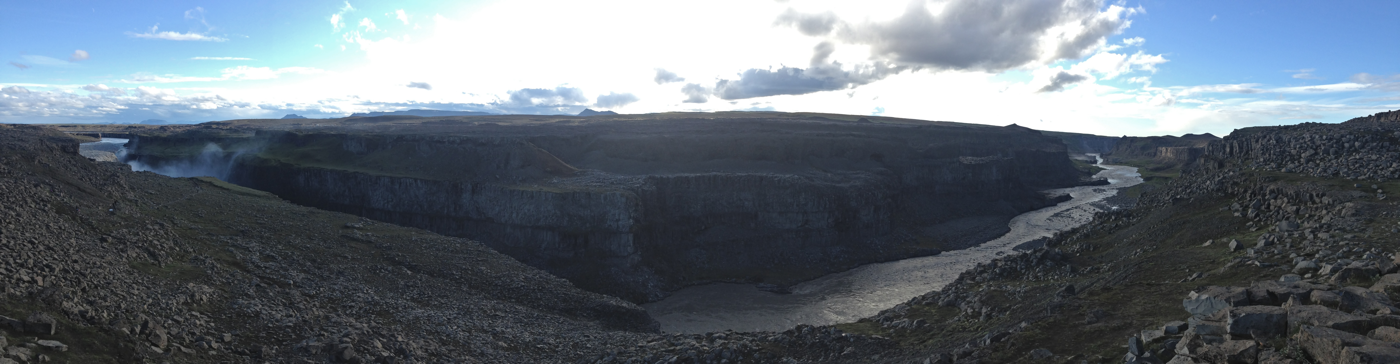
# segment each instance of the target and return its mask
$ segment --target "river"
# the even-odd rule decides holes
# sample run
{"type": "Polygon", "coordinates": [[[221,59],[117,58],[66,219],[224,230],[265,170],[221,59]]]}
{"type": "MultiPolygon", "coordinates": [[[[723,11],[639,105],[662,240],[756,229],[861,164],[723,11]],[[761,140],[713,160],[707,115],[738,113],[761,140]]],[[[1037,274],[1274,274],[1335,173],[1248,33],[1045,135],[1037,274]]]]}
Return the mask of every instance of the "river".
{"type": "Polygon", "coordinates": [[[782,331],[799,324],[822,325],[852,322],[907,301],[916,296],[942,288],[968,269],[1007,254],[1015,254],[1018,245],[1087,223],[1095,213],[1109,207],[1101,202],[1117,193],[1118,189],[1142,183],[1136,167],[1098,164],[1105,169],[1095,176],[1106,178],[1111,184],[1103,186],[1084,186],[1044,191],[1053,194],[1070,194],[1072,200],[1017,216],[1009,222],[1010,232],[996,239],[968,249],[944,252],[939,255],[866,265],[844,272],[831,274],[793,286],[789,295],[758,290],[754,285],[718,283],[685,288],[662,300],[643,306],[660,323],[663,331],[673,333],[698,333],[728,330],[743,331],[782,331]]]}

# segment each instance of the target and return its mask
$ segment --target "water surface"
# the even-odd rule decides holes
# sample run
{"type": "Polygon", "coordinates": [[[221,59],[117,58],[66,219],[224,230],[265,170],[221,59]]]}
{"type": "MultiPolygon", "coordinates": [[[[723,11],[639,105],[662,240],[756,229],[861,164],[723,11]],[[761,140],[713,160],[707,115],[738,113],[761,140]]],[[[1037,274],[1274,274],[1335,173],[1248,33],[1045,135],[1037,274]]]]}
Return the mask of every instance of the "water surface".
{"type": "Polygon", "coordinates": [[[866,265],[844,272],[832,274],[793,286],[791,294],[783,295],[759,290],[750,284],[709,284],[685,288],[660,301],[644,305],[650,314],[661,323],[663,331],[675,333],[699,333],[728,330],[743,331],[782,331],[799,324],[822,325],[851,322],[870,316],[922,294],[939,289],[952,282],[963,271],[1006,254],[1014,254],[1015,246],[1090,222],[1094,213],[1109,208],[1101,201],[1116,194],[1118,189],[1142,183],[1136,167],[1101,165],[1105,170],[1095,175],[1108,179],[1110,185],[1076,187],[1046,191],[1053,194],[1069,194],[1073,199],[1057,205],[1019,215],[1009,222],[1010,231],[999,238],[968,249],[945,252],[939,255],[866,265]]]}

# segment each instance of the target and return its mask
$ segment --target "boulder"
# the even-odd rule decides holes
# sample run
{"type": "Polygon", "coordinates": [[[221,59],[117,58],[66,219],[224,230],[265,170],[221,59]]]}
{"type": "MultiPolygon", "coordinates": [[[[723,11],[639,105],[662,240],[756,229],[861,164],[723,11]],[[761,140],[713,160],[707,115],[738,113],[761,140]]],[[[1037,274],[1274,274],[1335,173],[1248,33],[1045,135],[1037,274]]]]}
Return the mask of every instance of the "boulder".
{"type": "Polygon", "coordinates": [[[1246,306],[1230,308],[1227,329],[1232,338],[1240,336],[1251,337],[1262,340],[1268,337],[1279,337],[1287,334],[1288,324],[1288,317],[1287,312],[1284,308],[1272,306],[1246,306]],[[1266,337],[1253,337],[1257,334],[1266,337]]]}
{"type": "Polygon", "coordinates": [[[1206,364],[1206,362],[1197,360],[1193,358],[1182,355],[1178,355],[1173,357],[1174,358],[1165,364],[1206,364]]]}
{"type": "Polygon", "coordinates": [[[25,331],[29,333],[40,335],[53,335],[56,331],[57,324],[56,320],[49,316],[48,314],[40,312],[34,312],[25,321],[25,331]]]}
{"type": "Polygon", "coordinates": [[[1318,272],[1320,268],[1316,262],[1309,260],[1305,260],[1298,262],[1293,270],[1294,273],[1301,274],[1306,274],[1318,272]]]}
{"type": "Polygon", "coordinates": [[[1256,363],[1259,351],[1257,343],[1253,340],[1230,340],[1219,344],[1206,347],[1198,358],[1211,363],[1252,364],[1256,363]]]}
{"type": "Polygon", "coordinates": [[[1141,331],[1140,336],[1143,343],[1150,344],[1160,341],[1166,337],[1166,335],[1163,329],[1153,329],[1149,330],[1145,330],[1141,331]]]}
{"type": "Polygon", "coordinates": [[[1203,295],[1217,298],[1225,301],[1230,306],[1245,306],[1250,305],[1248,289],[1244,287],[1228,287],[1210,286],[1201,291],[1196,297],[1203,295]]]}
{"type": "Polygon", "coordinates": [[[1366,335],[1370,339],[1395,343],[1400,343],[1400,329],[1388,326],[1382,326],[1373,330],[1366,335]]]}
{"type": "Polygon", "coordinates": [[[1340,298],[1339,309],[1346,312],[1362,312],[1370,314],[1375,314],[1383,310],[1388,310],[1387,313],[1400,313],[1400,308],[1393,307],[1387,295],[1359,287],[1352,286],[1343,288],[1339,293],[1340,298]]]}
{"type": "Polygon", "coordinates": [[[1370,331],[1372,324],[1370,319],[1365,316],[1342,312],[1316,305],[1301,305],[1287,308],[1288,329],[1291,333],[1306,325],[1328,328],[1353,333],[1365,333],[1370,331]]]}
{"type": "Polygon", "coordinates": [[[1340,295],[1334,292],[1321,290],[1316,290],[1311,292],[1309,299],[1310,302],[1315,305],[1320,305],[1332,308],[1339,308],[1341,304],[1341,299],[1340,295]]]}
{"type": "Polygon", "coordinates": [[[1228,245],[1229,251],[1234,252],[1238,251],[1244,248],[1243,244],[1239,243],[1237,240],[1232,239],[1228,245]]]}
{"type": "Polygon", "coordinates": [[[1389,295],[1400,295],[1400,274],[1395,273],[1391,273],[1380,277],[1378,281],[1369,288],[1372,291],[1389,295]]]}
{"type": "Polygon", "coordinates": [[[1189,328],[1186,322],[1180,321],[1172,321],[1165,324],[1163,328],[1163,332],[1168,335],[1177,335],[1182,334],[1185,330],[1189,328]]]}
{"type": "Polygon", "coordinates": [[[1145,345],[1143,341],[1138,336],[1134,336],[1129,338],[1128,343],[1128,350],[1129,354],[1136,356],[1143,356],[1146,352],[1145,345]]]}
{"type": "Polygon", "coordinates": [[[1395,363],[1400,362],[1400,349],[1382,341],[1371,339],[1357,334],[1321,327],[1303,327],[1294,338],[1302,348],[1320,364],[1365,363],[1395,363]]]}
{"type": "Polygon", "coordinates": [[[58,341],[52,340],[39,340],[35,343],[39,346],[50,350],[59,351],[68,351],[68,346],[58,341]]]}
{"type": "Polygon", "coordinates": [[[1362,262],[1353,262],[1339,269],[1334,268],[1335,271],[1331,278],[1332,283],[1337,284],[1362,280],[1367,280],[1378,276],[1380,271],[1370,264],[1362,262]]]}
{"type": "Polygon", "coordinates": [[[1261,352],[1258,358],[1258,364],[1296,364],[1297,362],[1274,350],[1266,350],[1261,352]]]}
{"type": "Polygon", "coordinates": [[[1213,336],[1201,335],[1197,333],[1193,330],[1188,330],[1181,340],[1176,344],[1174,352],[1177,357],[1188,357],[1197,358],[1204,353],[1208,346],[1224,342],[1219,336],[1213,336]]]}
{"type": "Polygon", "coordinates": [[[1196,317],[1202,317],[1209,316],[1219,311],[1230,307],[1229,303],[1221,299],[1203,295],[1196,298],[1183,300],[1183,305],[1186,311],[1196,317]]]}

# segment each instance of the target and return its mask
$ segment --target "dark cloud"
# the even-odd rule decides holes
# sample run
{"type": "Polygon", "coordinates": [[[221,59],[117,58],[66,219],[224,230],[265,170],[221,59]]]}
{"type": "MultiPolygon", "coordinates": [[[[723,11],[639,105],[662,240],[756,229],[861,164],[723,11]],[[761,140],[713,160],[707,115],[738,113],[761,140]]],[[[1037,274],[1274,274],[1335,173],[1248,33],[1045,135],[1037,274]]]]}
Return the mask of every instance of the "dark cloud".
{"type": "Polygon", "coordinates": [[[412,88],[417,88],[427,90],[432,90],[432,86],[429,84],[425,82],[410,82],[407,86],[407,87],[412,88]]]}
{"type": "Polygon", "coordinates": [[[753,69],[742,72],[738,80],[719,80],[714,88],[713,94],[725,100],[731,100],[780,95],[798,95],[824,91],[840,90],[867,84],[900,72],[910,68],[882,62],[854,66],[851,70],[845,70],[840,63],[825,61],[836,50],[833,43],[823,42],[814,47],[813,54],[809,68],[782,67],[777,70],[753,69]]]}
{"type": "Polygon", "coordinates": [[[800,32],[809,36],[825,36],[833,30],[840,20],[834,13],[830,12],[814,14],[801,13],[789,8],[776,19],[773,24],[783,26],[793,26],[800,32]]]}
{"type": "Polygon", "coordinates": [[[611,109],[621,107],[639,101],[638,97],[630,93],[608,93],[610,94],[598,96],[595,103],[595,106],[611,109]]]}
{"type": "Polygon", "coordinates": [[[708,102],[708,97],[711,93],[711,90],[701,85],[694,83],[689,83],[682,87],[681,92],[688,97],[682,102],[687,103],[703,103],[708,102]]]}
{"type": "Polygon", "coordinates": [[[1125,18],[1137,12],[1114,5],[1102,12],[1103,0],[1014,0],[1000,1],[954,0],[949,2],[935,15],[923,1],[913,1],[904,14],[889,21],[845,25],[836,37],[844,42],[871,46],[872,54],[900,64],[926,66],[940,69],[975,70],[997,72],[1027,65],[1037,61],[1081,58],[1094,50],[1106,37],[1121,31],[1131,23],[1125,18]],[[1058,32],[1061,26],[1076,25],[1084,30],[1079,34],[1064,39],[1058,32]],[[1053,49],[1043,49],[1046,39],[1053,49]],[[1041,60],[1048,53],[1050,60],[1041,60]]]}
{"type": "Polygon", "coordinates": [[[31,67],[30,66],[23,64],[15,62],[9,62],[9,64],[18,68],[22,70],[26,70],[31,67]]]}
{"type": "Polygon", "coordinates": [[[1074,74],[1064,71],[1060,71],[1050,78],[1050,83],[1037,91],[1041,93],[1048,92],[1055,92],[1060,91],[1069,85],[1089,80],[1087,75],[1074,74]]]}
{"type": "Polygon", "coordinates": [[[657,84],[663,84],[675,82],[680,82],[685,80],[684,78],[677,75],[676,73],[659,68],[655,69],[656,73],[654,80],[657,84]]]}

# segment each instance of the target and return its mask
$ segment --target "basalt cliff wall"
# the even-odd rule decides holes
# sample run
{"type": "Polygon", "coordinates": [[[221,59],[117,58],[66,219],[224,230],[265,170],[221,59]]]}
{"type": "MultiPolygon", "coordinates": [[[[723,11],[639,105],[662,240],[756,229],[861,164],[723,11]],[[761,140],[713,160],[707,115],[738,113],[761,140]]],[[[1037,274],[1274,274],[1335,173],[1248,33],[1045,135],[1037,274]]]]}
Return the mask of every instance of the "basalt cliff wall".
{"type": "Polygon", "coordinates": [[[497,250],[570,280],[584,288],[641,302],[658,299],[667,291],[693,284],[718,281],[787,284],[868,263],[925,255],[995,238],[1013,215],[1055,203],[1037,190],[1075,184],[1079,179],[1061,142],[1030,129],[942,123],[928,125],[872,124],[778,120],[703,120],[605,122],[582,125],[475,125],[446,132],[282,131],[257,130],[251,135],[213,137],[195,132],[136,138],[129,158],[153,165],[176,160],[210,142],[230,156],[242,146],[258,145],[258,151],[241,154],[225,179],[272,193],[293,202],[478,240],[497,250]]]}

